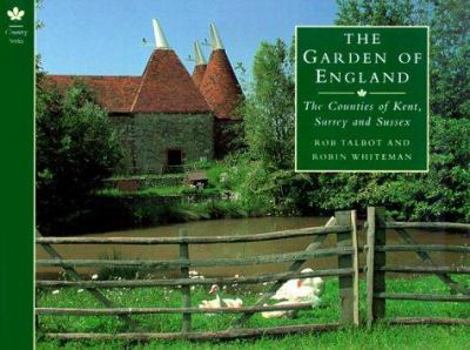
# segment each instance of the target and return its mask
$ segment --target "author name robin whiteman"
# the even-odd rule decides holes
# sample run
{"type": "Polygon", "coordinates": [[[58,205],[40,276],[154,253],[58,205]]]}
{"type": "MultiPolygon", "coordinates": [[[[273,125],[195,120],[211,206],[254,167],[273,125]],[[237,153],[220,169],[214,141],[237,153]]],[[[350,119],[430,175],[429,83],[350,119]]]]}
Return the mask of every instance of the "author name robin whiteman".
{"type": "Polygon", "coordinates": [[[352,153],[348,154],[344,153],[312,153],[312,160],[331,161],[344,161],[348,160],[357,161],[409,161],[413,160],[413,155],[410,153],[352,153]]]}

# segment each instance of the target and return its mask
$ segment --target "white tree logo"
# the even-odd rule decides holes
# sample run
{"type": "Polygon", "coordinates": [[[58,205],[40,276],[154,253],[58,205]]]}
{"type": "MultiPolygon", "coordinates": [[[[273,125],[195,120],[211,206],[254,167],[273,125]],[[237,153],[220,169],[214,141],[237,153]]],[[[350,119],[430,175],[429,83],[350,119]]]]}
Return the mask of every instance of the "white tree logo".
{"type": "Polygon", "coordinates": [[[23,10],[19,10],[18,7],[14,7],[12,10],[8,10],[7,13],[7,14],[10,18],[11,21],[20,21],[24,15],[25,12],[23,10]]]}

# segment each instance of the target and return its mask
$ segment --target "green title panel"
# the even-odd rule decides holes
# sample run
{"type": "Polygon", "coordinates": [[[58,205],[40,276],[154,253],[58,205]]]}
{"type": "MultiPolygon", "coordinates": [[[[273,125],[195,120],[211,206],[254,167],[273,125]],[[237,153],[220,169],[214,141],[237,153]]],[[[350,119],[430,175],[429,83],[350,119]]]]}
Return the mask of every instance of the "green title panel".
{"type": "Polygon", "coordinates": [[[0,180],[2,187],[2,208],[0,240],[0,348],[5,349],[25,350],[34,348],[34,297],[33,252],[34,242],[33,184],[34,178],[33,163],[34,117],[34,8],[35,0],[1,0],[0,5],[0,63],[1,91],[0,98],[2,125],[0,129],[0,156],[3,164],[0,180]]]}
{"type": "Polygon", "coordinates": [[[296,32],[296,171],[303,172],[427,172],[428,165],[428,27],[297,27],[296,32]]]}

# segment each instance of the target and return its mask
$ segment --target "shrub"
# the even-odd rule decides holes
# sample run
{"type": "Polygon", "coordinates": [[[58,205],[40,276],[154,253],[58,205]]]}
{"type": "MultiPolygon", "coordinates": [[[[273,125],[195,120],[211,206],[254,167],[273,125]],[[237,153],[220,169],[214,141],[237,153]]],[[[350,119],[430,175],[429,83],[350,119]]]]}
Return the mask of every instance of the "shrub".
{"type": "Polygon", "coordinates": [[[121,149],[116,135],[110,124],[107,113],[96,104],[92,92],[79,82],[77,82],[62,94],[39,84],[37,93],[36,134],[36,159],[37,221],[39,229],[45,232],[56,230],[86,209],[88,197],[92,192],[101,187],[103,179],[110,176],[121,157],[121,149]]]}

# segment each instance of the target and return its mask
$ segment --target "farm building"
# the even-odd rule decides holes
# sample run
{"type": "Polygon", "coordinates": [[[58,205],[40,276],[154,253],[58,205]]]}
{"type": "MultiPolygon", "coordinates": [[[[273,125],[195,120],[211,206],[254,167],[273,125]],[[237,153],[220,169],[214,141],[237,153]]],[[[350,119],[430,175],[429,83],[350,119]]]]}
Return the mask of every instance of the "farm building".
{"type": "Polygon", "coordinates": [[[108,113],[120,136],[125,155],[122,166],[123,171],[129,173],[156,173],[172,171],[192,162],[220,157],[226,153],[233,137],[229,126],[240,122],[240,117],[237,113],[237,107],[242,97],[242,92],[215,25],[210,26],[212,52],[208,64],[204,59],[199,42],[194,43],[195,65],[192,77],[188,72],[175,52],[169,45],[159,23],[153,19],[156,45],[141,76],[100,76],[50,75],[46,77],[47,83],[63,91],[77,79],[89,86],[95,93],[98,102],[108,113]]]}

